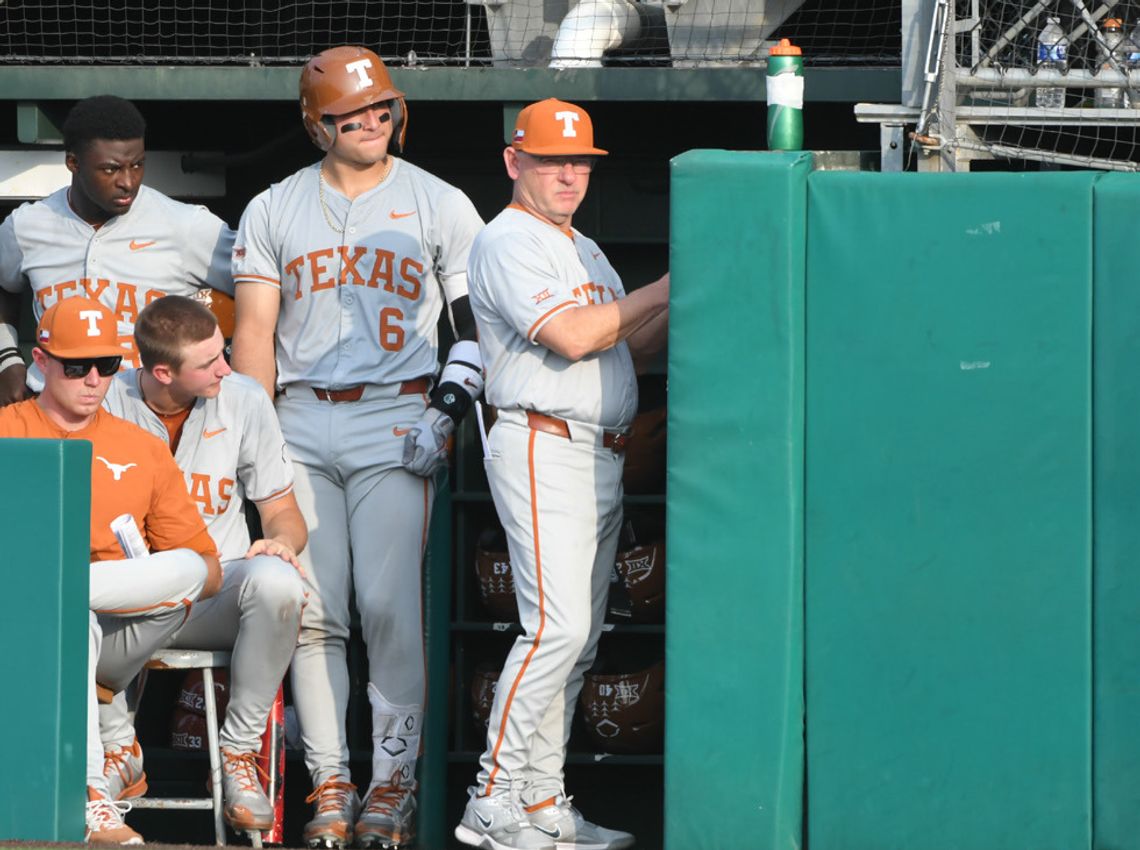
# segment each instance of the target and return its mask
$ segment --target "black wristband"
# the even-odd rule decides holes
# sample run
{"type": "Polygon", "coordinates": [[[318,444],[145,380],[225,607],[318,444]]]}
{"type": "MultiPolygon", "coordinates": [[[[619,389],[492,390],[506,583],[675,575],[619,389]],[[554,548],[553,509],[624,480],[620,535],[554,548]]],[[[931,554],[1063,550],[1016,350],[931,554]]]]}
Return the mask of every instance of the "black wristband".
{"type": "Polygon", "coordinates": [[[467,391],[457,383],[448,381],[441,384],[433,391],[429,406],[438,409],[458,424],[470,408],[473,401],[467,391]]]}

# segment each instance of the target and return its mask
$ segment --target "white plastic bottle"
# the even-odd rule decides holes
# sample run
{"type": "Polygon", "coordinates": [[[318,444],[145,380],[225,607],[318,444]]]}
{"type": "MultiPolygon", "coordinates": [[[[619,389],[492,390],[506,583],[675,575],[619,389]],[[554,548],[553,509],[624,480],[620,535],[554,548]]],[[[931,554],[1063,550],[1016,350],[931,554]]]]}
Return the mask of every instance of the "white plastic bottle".
{"type": "MultiPolygon", "coordinates": [[[[1038,70],[1064,72],[1068,66],[1068,40],[1057,16],[1049,16],[1045,26],[1038,35],[1036,66],[1038,70]]],[[[1062,109],[1065,104],[1065,88],[1061,86],[1037,87],[1035,100],[1036,106],[1049,109],[1062,109]]]]}
{"type": "MultiPolygon", "coordinates": [[[[1098,73],[1107,71],[1111,72],[1115,70],[1110,58],[1115,59],[1117,66],[1124,71],[1127,60],[1122,20],[1116,18],[1105,19],[1102,30],[1103,46],[1099,41],[1097,45],[1098,57],[1098,73]]],[[[1095,106],[1099,108],[1122,108],[1124,104],[1124,89],[1120,87],[1097,87],[1094,92],[1095,106]]]]}

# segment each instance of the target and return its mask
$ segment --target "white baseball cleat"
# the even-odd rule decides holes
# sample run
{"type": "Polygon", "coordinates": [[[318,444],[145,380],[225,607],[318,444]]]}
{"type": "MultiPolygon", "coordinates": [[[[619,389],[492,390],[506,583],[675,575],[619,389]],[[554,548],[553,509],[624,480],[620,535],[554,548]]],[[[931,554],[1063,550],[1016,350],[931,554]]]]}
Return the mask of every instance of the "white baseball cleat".
{"type": "Polygon", "coordinates": [[[131,803],[111,800],[89,785],[87,791],[88,801],[86,805],[86,826],[85,841],[93,845],[107,846],[124,845],[142,845],[144,842],[142,836],[125,824],[123,817],[131,808],[131,803]]]}
{"type": "Polygon", "coordinates": [[[108,789],[108,795],[110,800],[120,800],[144,796],[148,788],[143,767],[143,753],[136,737],[129,746],[111,746],[104,749],[104,764],[103,773],[108,789]]]}
{"type": "Polygon", "coordinates": [[[551,838],[532,826],[518,801],[510,793],[502,793],[484,797],[477,796],[476,789],[472,786],[469,791],[470,798],[461,821],[455,830],[455,837],[462,843],[487,850],[556,850],[556,844],[551,838]]]}
{"type": "Polygon", "coordinates": [[[524,809],[532,826],[555,843],[559,850],[622,850],[634,846],[635,838],[629,833],[605,828],[587,821],[576,808],[571,805],[571,798],[559,795],[524,809]]]}

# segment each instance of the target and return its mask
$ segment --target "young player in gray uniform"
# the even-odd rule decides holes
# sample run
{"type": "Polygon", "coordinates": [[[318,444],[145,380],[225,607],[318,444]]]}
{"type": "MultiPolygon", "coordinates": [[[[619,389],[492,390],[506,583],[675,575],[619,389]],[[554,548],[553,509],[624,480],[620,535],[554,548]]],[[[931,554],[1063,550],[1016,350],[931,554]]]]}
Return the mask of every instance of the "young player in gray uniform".
{"type": "MultiPolygon", "coordinates": [[[[304,593],[297,555],[306,545],[307,532],[293,493],[293,472],[271,402],[256,382],[231,370],[223,357],[224,341],[215,316],[201,302],[171,295],[144,307],[134,329],[143,368],[120,373],[104,403],[111,413],[134,423],[169,442],[189,492],[219,549],[225,578],[219,595],[194,607],[188,620],[169,641],[167,646],[232,650],[229,705],[220,733],[225,820],[237,831],[266,830],[272,826],[274,811],[258,780],[256,758],[270,708],[289,664],[299,629],[304,593]],[[251,543],[243,509],[247,500],[256,506],[265,536],[251,543]]],[[[141,752],[121,696],[101,710],[101,735],[106,755],[104,773],[113,799],[141,796],[147,790],[141,752]]]]}
{"type": "Polygon", "coordinates": [[[633,845],[633,835],[590,824],[571,806],[563,784],[565,748],[584,673],[592,663],[603,622],[622,515],[622,477],[625,435],[638,407],[633,358],[652,354],[664,345],[668,311],[668,275],[627,295],[597,244],[572,228],[572,217],[584,197],[595,160],[607,152],[594,146],[592,121],[582,108],[550,98],[522,109],[503,159],[514,185],[512,203],[476,238],[469,261],[470,296],[487,373],[487,401],[498,409],[485,466],[496,510],[506,532],[523,634],[514,641],[496,690],[481,767],[456,836],[462,843],[485,848],[590,848],[612,850],[633,845]]]}
{"type": "Polygon", "coordinates": [[[303,120],[324,158],[256,196],[242,216],[234,256],[236,293],[235,368],[258,378],[271,396],[280,387],[276,408],[297,473],[296,495],[310,528],[309,548],[301,560],[313,589],[292,666],[293,695],[314,789],[315,816],[303,830],[309,846],[377,846],[410,844],[415,834],[415,776],[424,706],[421,567],[434,492],[432,474],[447,461],[447,438],[482,387],[482,373],[466,289],[466,262],[470,244],[483,223],[464,193],[393,154],[402,148],[408,106],[377,55],[361,47],[338,47],[316,55],[303,70],[300,89],[303,120]],[[367,651],[373,736],[372,777],[362,805],[350,780],[345,726],[349,692],[346,658],[350,594],[354,589],[367,651]],[[433,391],[439,360],[436,326],[446,300],[457,339],[433,391]]]}
{"type": "MultiPolygon", "coordinates": [[[[83,294],[103,304],[117,316],[125,368],[138,365],[131,334],[138,312],[153,299],[166,294],[189,294],[208,286],[233,294],[230,263],[234,231],[204,207],[177,202],[141,184],[145,168],[144,120],[132,103],[117,97],[104,95],[81,100],[69,113],[62,127],[66,164],[72,175],[71,184],[38,202],[21,205],[0,225],[0,289],[15,295],[31,290],[35,318],[60,299],[83,294]]],[[[0,296],[0,406],[26,397],[24,364],[15,348],[20,299],[0,296]]],[[[33,388],[39,389],[39,379],[33,375],[33,388]]]]}

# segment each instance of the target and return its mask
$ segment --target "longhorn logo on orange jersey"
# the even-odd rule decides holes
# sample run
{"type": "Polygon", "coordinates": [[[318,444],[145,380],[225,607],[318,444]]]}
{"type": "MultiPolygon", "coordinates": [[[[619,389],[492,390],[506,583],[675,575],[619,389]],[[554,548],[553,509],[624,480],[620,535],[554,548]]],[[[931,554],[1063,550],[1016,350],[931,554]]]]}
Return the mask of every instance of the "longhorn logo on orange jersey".
{"type": "Polygon", "coordinates": [[[136,463],[120,464],[114,463],[101,456],[95,458],[103,463],[113,475],[113,480],[117,481],[121,480],[123,474],[128,470],[136,466],[136,463]]]}

